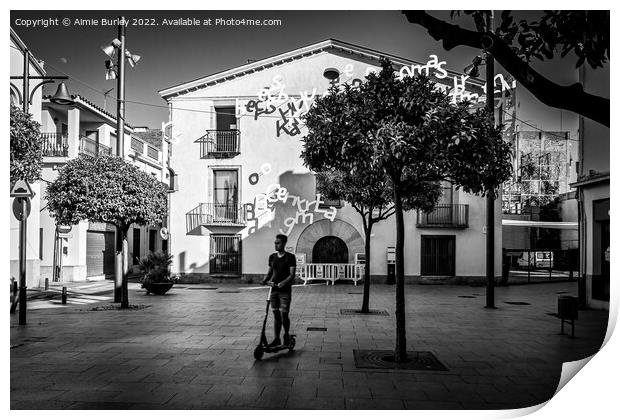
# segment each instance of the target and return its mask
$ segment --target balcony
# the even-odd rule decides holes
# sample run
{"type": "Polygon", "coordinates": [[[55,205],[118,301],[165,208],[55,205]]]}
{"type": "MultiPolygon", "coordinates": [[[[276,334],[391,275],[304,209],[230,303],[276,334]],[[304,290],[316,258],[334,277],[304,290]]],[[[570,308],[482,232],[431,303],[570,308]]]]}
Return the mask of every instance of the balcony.
{"type": "Polygon", "coordinates": [[[198,206],[186,214],[187,231],[189,232],[200,226],[245,226],[245,218],[242,206],[236,203],[223,204],[219,203],[200,203],[198,206]]]}
{"type": "Polygon", "coordinates": [[[437,205],[430,213],[418,212],[417,217],[416,227],[421,228],[468,228],[468,221],[469,205],[461,204],[453,204],[451,205],[437,205]]]}
{"type": "Polygon", "coordinates": [[[240,152],[240,130],[207,130],[206,134],[195,141],[200,144],[200,159],[213,158],[229,158],[238,155],[240,152]]]}
{"type": "Polygon", "coordinates": [[[91,156],[106,155],[111,155],[113,150],[109,147],[101,144],[97,141],[86,137],[81,136],[80,139],[79,153],[82,154],[91,156]]]}
{"type": "Polygon", "coordinates": [[[41,133],[42,149],[42,156],[47,157],[68,157],[68,141],[67,136],[60,133],[41,133]]]}

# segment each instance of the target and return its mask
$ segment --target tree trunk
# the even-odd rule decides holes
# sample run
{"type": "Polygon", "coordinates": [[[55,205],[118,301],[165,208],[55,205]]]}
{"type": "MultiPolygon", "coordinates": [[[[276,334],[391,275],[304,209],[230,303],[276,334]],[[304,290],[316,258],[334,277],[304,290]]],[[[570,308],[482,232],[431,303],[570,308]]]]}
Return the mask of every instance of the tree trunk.
{"type": "Polygon", "coordinates": [[[396,321],[396,344],[394,358],[397,363],[407,361],[406,329],[405,324],[405,307],[404,284],[404,222],[402,204],[398,183],[393,178],[394,192],[394,205],[396,221],[396,247],[396,305],[395,309],[396,321]]]}
{"type": "Polygon", "coordinates": [[[122,293],[121,308],[125,309],[129,307],[128,300],[128,245],[128,241],[127,236],[129,227],[122,229],[122,266],[122,293]]]}
{"type": "MultiPolygon", "coordinates": [[[[361,311],[363,313],[369,313],[369,303],[370,281],[370,245],[371,237],[372,223],[370,220],[366,229],[365,230],[365,251],[364,286],[363,299],[361,311]]],[[[369,219],[372,218],[372,211],[369,215],[369,219]]]]}

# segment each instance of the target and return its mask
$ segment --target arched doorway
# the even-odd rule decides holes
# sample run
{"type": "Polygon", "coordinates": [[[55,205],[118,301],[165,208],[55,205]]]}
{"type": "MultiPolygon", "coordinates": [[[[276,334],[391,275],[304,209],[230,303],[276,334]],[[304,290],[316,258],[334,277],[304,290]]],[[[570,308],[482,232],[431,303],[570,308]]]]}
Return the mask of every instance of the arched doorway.
{"type": "Polygon", "coordinates": [[[326,236],[319,239],[315,244],[312,251],[312,263],[348,263],[349,259],[347,246],[343,240],[334,236],[326,236]]]}

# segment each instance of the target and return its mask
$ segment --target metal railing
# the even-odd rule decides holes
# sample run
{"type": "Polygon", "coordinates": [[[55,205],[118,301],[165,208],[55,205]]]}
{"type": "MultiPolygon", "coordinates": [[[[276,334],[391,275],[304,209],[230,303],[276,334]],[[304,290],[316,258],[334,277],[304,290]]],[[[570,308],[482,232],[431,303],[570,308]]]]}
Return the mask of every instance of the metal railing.
{"type": "Polygon", "coordinates": [[[233,156],[240,153],[240,130],[207,130],[205,135],[195,141],[200,144],[200,158],[224,158],[233,156]]]}
{"type": "Polygon", "coordinates": [[[79,153],[91,156],[106,155],[112,155],[112,148],[101,144],[97,141],[86,137],[80,136],[80,142],[79,153]]]}
{"type": "Polygon", "coordinates": [[[187,231],[189,232],[199,226],[228,226],[245,225],[245,220],[244,213],[241,205],[237,203],[219,204],[221,203],[200,203],[198,206],[186,214],[187,231]]]}
{"type": "Polygon", "coordinates": [[[463,204],[453,204],[451,205],[437,205],[432,211],[427,213],[423,212],[418,212],[416,226],[420,228],[442,227],[443,228],[468,228],[468,221],[469,205],[463,204]]]}
{"type": "Polygon", "coordinates": [[[60,133],[54,133],[48,132],[46,133],[41,133],[42,151],[42,156],[47,157],[68,157],[68,140],[67,136],[60,133]]]}
{"type": "Polygon", "coordinates": [[[364,264],[333,263],[307,263],[298,268],[299,277],[303,280],[305,286],[309,281],[318,280],[325,280],[327,285],[331,282],[333,286],[337,280],[352,280],[356,286],[357,282],[362,280],[364,275],[364,264]]]}

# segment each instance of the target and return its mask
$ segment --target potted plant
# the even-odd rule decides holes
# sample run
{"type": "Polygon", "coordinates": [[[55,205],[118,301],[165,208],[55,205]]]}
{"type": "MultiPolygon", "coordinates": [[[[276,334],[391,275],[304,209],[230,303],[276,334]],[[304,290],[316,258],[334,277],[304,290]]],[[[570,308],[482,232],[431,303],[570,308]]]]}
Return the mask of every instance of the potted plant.
{"type": "Polygon", "coordinates": [[[163,295],[172,287],[176,280],[176,276],[172,275],[170,271],[170,266],[172,262],[172,256],[166,253],[157,251],[158,252],[151,252],[140,260],[139,266],[143,273],[142,284],[142,288],[146,289],[147,295],[151,293],[159,295],[163,295]]]}

